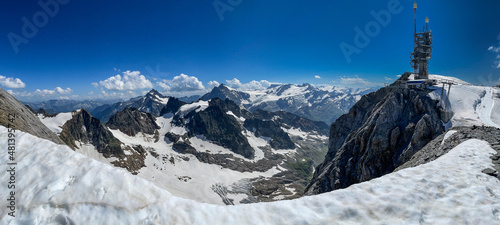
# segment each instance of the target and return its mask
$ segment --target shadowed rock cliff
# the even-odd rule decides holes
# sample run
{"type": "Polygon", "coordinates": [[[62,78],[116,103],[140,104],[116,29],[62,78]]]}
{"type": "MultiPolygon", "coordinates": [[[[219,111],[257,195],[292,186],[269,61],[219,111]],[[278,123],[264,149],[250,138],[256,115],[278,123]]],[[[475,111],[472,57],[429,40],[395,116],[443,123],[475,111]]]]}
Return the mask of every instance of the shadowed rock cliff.
{"type": "Polygon", "coordinates": [[[317,167],[312,180],[308,186],[305,193],[309,195],[327,192],[333,190],[347,187],[353,184],[376,178],[391,172],[407,161],[418,151],[435,137],[443,132],[443,128],[435,102],[427,95],[430,90],[412,89],[400,87],[395,84],[366,95],[350,109],[349,113],[342,116],[331,125],[330,131],[329,150],[324,161],[317,167]]]}

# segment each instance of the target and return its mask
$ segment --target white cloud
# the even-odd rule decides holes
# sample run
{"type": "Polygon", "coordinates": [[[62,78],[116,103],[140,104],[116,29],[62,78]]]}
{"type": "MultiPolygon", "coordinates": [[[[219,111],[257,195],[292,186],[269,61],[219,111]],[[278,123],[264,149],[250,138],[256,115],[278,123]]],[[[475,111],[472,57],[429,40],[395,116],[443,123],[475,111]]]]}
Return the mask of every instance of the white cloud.
{"type": "Polygon", "coordinates": [[[376,83],[371,82],[359,77],[357,75],[353,77],[341,77],[340,79],[340,83],[346,86],[351,87],[357,88],[360,87],[370,87],[383,86],[382,84],[376,83]]]}
{"type": "MultiPolygon", "coordinates": [[[[124,94],[126,93],[120,92],[111,92],[109,93],[103,90],[101,90],[101,92],[98,96],[98,98],[103,99],[126,99],[132,97],[136,97],[134,96],[128,96],[124,94]]],[[[137,94],[136,96],[138,96],[137,94]]]]}
{"type": "Polygon", "coordinates": [[[157,83],[160,87],[166,91],[177,92],[181,93],[182,92],[200,91],[205,90],[205,88],[202,83],[202,82],[198,80],[199,79],[194,76],[189,76],[184,74],[180,74],[182,75],[176,76],[171,80],[163,80],[163,82],[157,82],[157,83]]]}
{"type": "Polygon", "coordinates": [[[72,93],[74,91],[70,88],[68,88],[64,89],[60,87],[55,88],[51,90],[47,89],[36,89],[36,90],[32,92],[7,90],[8,93],[24,101],[36,101],[52,99],[56,98],[63,99],[73,99],[78,98],[78,95],[66,96],[63,95],[68,95],[72,93]]]}
{"type": "Polygon", "coordinates": [[[271,84],[269,81],[265,80],[258,81],[254,80],[253,80],[247,83],[242,83],[236,78],[231,79],[233,80],[226,80],[227,85],[230,87],[241,90],[258,90],[267,89],[271,84]]]}
{"type": "Polygon", "coordinates": [[[170,89],[170,85],[169,87],[166,83],[160,82],[155,83],[162,88],[160,89],[163,89],[165,91],[170,91],[171,87],[170,89]]]}
{"type": "Polygon", "coordinates": [[[238,89],[239,88],[243,85],[242,84],[237,78],[233,78],[232,80],[226,80],[226,82],[229,87],[236,88],[238,89]]]}
{"type": "Polygon", "coordinates": [[[488,49],[488,51],[491,51],[496,53],[500,52],[500,46],[498,47],[490,46],[488,49]]]}
{"type": "Polygon", "coordinates": [[[386,77],[383,78],[387,81],[392,81],[392,78],[386,77]]]}
{"type": "Polygon", "coordinates": [[[73,92],[72,89],[69,88],[63,89],[60,87],[56,87],[56,88],[52,90],[44,89],[43,90],[37,89],[33,93],[33,95],[44,96],[50,96],[58,94],[63,95],[69,94],[73,92]]]}
{"type": "Polygon", "coordinates": [[[16,89],[21,88],[25,88],[26,86],[26,84],[18,78],[7,77],[3,76],[0,75],[0,85],[1,85],[6,88],[12,88],[16,89]]]}
{"type": "MultiPolygon", "coordinates": [[[[126,70],[128,71],[122,72],[123,76],[119,75],[113,76],[103,81],[99,81],[99,85],[104,88],[108,90],[119,91],[127,91],[143,89],[149,89],[153,88],[153,84],[143,75],[140,74],[140,71],[132,71],[126,70]]],[[[93,82],[92,85],[96,86],[93,82]]]]}
{"type": "Polygon", "coordinates": [[[322,78],[318,75],[315,75],[315,79],[320,79],[322,78]]]}
{"type": "Polygon", "coordinates": [[[211,90],[212,89],[215,87],[217,87],[221,84],[219,82],[215,81],[209,81],[207,85],[208,86],[207,88],[211,90]]]}
{"type": "MultiPolygon", "coordinates": [[[[499,42],[498,46],[494,47],[496,46],[490,46],[487,50],[495,53],[497,53],[496,58],[495,62],[494,60],[494,65],[495,67],[500,69],[500,44],[499,42]]],[[[500,34],[498,37],[498,40],[500,40],[500,34]]]]}

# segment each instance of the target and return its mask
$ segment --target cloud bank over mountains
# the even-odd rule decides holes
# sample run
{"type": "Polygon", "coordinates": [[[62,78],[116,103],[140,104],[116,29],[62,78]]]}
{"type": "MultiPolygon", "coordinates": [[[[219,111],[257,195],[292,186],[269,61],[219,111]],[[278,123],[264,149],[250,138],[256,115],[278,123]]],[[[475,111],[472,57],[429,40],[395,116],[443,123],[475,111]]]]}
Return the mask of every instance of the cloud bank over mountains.
{"type": "MultiPolygon", "coordinates": [[[[137,70],[121,70],[116,68],[112,71],[120,73],[98,81],[90,83],[95,89],[85,89],[84,94],[79,93],[73,94],[74,90],[69,87],[63,88],[58,86],[53,89],[37,89],[33,90],[25,89],[28,85],[19,78],[4,76],[0,75],[0,86],[16,97],[26,101],[40,101],[52,99],[94,99],[125,100],[142,95],[152,89],[156,89],[164,94],[169,96],[180,97],[198,95],[202,95],[210,91],[215,87],[219,86],[221,82],[215,80],[211,80],[205,83],[196,76],[182,73],[169,79],[161,79],[156,76],[157,74],[148,75],[149,73],[144,74],[137,70]]],[[[361,88],[370,88],[384,85],[383,84],[369,81],[356,75],[352,76],[344,76],[333,79],[329,79],[323,75],[315,75],[311,77],[311,82],[316,83],[320,80],[325,83],[320,85],[333,85],[342,87],[361,88]]],[[[266,80],[252,80],[246,83],[242,82],[237,78],[224,81],[227,86],[241,91],[258,90],[263,90],[268,88],[273,84],[282,84],[277,82],[273,82],[266,80]]],[[[388,82],[393,79],[385,76],[385,81],[388,82]]],[[[494,46],[490,51],[495,51],[494,46]]]]}

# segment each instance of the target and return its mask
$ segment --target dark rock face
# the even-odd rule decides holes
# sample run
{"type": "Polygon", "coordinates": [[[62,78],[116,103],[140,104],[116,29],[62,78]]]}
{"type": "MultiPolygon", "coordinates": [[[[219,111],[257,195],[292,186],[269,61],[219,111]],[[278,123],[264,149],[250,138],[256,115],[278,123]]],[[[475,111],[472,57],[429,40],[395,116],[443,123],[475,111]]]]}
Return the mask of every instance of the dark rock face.
{"type": "Polygon", "coordinates": [[[330,135],[329,150],[323,163],[317,167],[312,180],[306,190],[306,195],[316,194],[347,187],[353,184],[369,180],[389,173],[407,161],[419,150],[435,137],[443,132],[443,128],[435,102],[427,96],[428,90],[421,90],[400,88],[393,85],[364,96],[351,109],[348,114],[343,115],[333,123],[330,129],[330,135]]]}
{"type": "Polygon", "coordinates": [[[329,132],[329,128],[327,124],[323,122],[319,121],[315,121],[302,117],[296,115],[288,112],[282,111],[271,112],[258,109],[253,112],[253,117],[258,119],[265,120],[272,120],[280,124],[285,127],[291,127],[298,128],[306,132],[316,132],[322,135],[327,135],[329,132]]]}
{"type": "Polygon", "coordinates": [[[295,148],[295,145],[290,138],[288,134],[283,131],[274,121],[267,120],[251,119],[246,119],[244,123],[244,127],[249,130],[253,131],[258,138],[262,136],[267,137],[272,139],[269,142],[272,148],[279,149],[291,149],[295,148]]]}
{"type": "Polygon", "coordinates": [[[164,99],[168,97],[164,96],[160,93],[154,89],[153,89],[150,91],[143,97],[138,98],[137,100],[132,103],[130,107],[136,108],[143,112],[146,112],[159,117],[161,109],[165,106],[161,101],[161,99],[164,99]]]}
{"type": "Polygon", "coordinates": [[[160,116],[162,116],[168,113],[174,113],[178,111],[181,106],[187,104],[184,102],[179,100],[179,99],[171,97],[165,107],[161,109],[160,114],[160,116]]]}
{"type": "Polygon", "coordinates": [[[150,113],[145,113],[140,111],[135,108],[126,108],[120,112],[116,113],[106,124],[109,128],[114,129],[118,129],[122,132],[130,136],[134,136],[140,132],[147,134],[158,134],[157,129],[161,128],[156,124],[155,119],[150,113]]]}
{"type": "Polygon", "coordinates": [[[228,115],[224,110],[225,106],[225,102],[217,98],[210,100],[208,108],[197,113],[189,113],[184,119],[190,118],[186,126],[189,130],[190,136],[203,135],[208,139],[219,145],[227,148],[236,153],[248,158],[254,158],[254,150],[250,145],[246,137],[242,133],[242,129],[240,125],[233,116],[228,115]]]}
{"type": "Polygon", "coordinates": [[[63,125],[63,129],[60,135],[61,138],[66,144],[74,149],[79,147],[75,145],[75,141],[91,144],[96,147],[97,151],[107,157],[123,154],[123,151],[120,146],[121,142],[112,135],[112,134],[99,119],[92,117],[88,111],[82,108],[81,111],[74,114],[72,118],[63,125]]]}
{"type": "Polygon", "coordinates": [[[64,144],[64,142],[53,132],[44,125],[35,115],[30,108],[24,105],[11,95],[2,89],[0,87],[0,125],[6,127],[10,127],[30,134],[38,137],[52,141],[58,144],[64,144]],[[13,121],[9,121],[10,117],[8,114],[15,115],[15,119],[13,121]]]}
{"type": "MultiPolygon", "coordinates": [[[[257,110],[252,113],[242,108],[229,99],[223,100],[215,98],[209,101],[209,107],[201,111],[194,110],[186,113],[175,113],[172,123],[178,126],[185,126],[189,131],[185,138],[189,138],[198,135],[202,135],[209,140],[216,144],[227,148],[236,153],[248,158],[253,158],[254,151],[251,147],[243,133],[245,129],[254,132],[256,136],[261,136],[268,137],[271,147],[275,149],[295,149],[294,141],[289,136],[282,128],[297,128],[303,131],[316,133],[322,135],[326,135],[328,131],[328,126],[322,122],[313,121],[283,111],[275,112],[269,112],[261,110],[257,110]],[[245,122],[238,121],[234,116],[244,119],[245,122]]],[[[176,143],[180,137],[174,134],[166,133],[166,141],[176,143]]],[[[177,102],[173,108],[180,108],[177,102]]],[[[176,102],[171,99],[169,102],[176,102]]]]}
{"type": "Polygon", "coordinates": [[[85,144],[90,144],[94,146],[97,151],[107,158],[115,157],[118,159],[110,163],[116,166],[125,168],[133,174],[137,174],[137,170],[145,166],[144,161],[147,153],[141,145],[133,146],[126,146],[122,147],[122,143],[117,139],[113,135],[99,119],[92,117],[88,111],[82,108],[80,112],[74,111],[73,117],[63,125],[63,129],[60,135],[61,139],[69,146],[73,149],[79,148],[82,146],[76,146],[75,140],[85,144]],[[123,151],[129,151],[128,155],[123,151]]]}

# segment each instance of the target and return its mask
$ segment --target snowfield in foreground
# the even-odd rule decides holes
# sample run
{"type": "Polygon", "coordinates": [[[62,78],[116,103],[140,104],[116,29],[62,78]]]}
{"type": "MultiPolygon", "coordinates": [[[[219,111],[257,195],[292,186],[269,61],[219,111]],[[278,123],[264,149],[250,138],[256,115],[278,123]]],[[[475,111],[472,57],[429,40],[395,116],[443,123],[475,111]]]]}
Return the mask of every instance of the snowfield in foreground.
{"type": "MultiPolygon", "coordinates": [[[[16,180],[16,219],[7,215],[8,211],[6,207],[0,208],[0,224],[215,224],[396,224],[500,224],[500,180],[480,172],[486,168],[492,166],[490,156],[495,152],[487,142],[479,140],[468,140],[456,147],[447,154],[430,163],[392,173],[377,179],[354,185],[348,188],[314,196],[305,197],[293,200],[232,206],[220,206],[201,203],[174,196],[150,182],[129,173],[123,169],[116,168],[97,161],[75,152],[63,145],[59,145],[16,130],[17,155],[16,180]]],[[[0,126],[0,145],[4,150],[7,145],[7,129],[0,126]]],[[[6,200],[9,191],[6,185],[0,185],[0,198],[6,200]]],[[[4,172],[0,176],[3,181],[9,180],[8,173],[4,172]]],[[[7,165],[7,156],[0,159],[1,165],[7,165]]]]}

